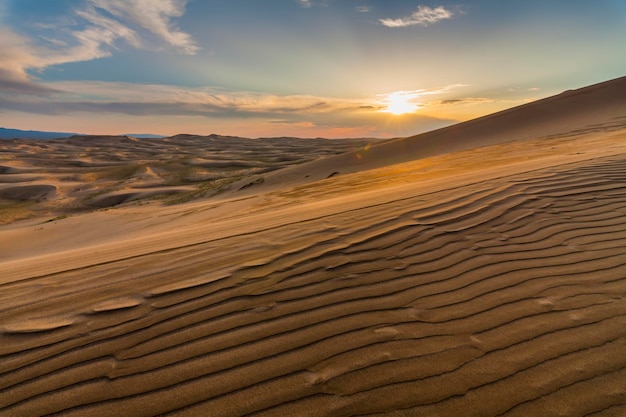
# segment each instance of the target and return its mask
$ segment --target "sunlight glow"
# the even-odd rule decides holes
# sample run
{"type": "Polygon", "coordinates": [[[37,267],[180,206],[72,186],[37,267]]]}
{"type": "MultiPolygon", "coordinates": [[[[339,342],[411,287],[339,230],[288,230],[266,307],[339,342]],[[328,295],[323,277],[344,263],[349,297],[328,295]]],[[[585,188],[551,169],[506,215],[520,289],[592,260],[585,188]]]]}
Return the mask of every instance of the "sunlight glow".
{"type": "Polygon", "coordinates": [[[419,92],[413,91],[398,91],[387,95],[384,101],[386,107],[383,111],[391,114],[398,115],[415,112],[420,106],[415,101],[419,96],[419,92]]]}

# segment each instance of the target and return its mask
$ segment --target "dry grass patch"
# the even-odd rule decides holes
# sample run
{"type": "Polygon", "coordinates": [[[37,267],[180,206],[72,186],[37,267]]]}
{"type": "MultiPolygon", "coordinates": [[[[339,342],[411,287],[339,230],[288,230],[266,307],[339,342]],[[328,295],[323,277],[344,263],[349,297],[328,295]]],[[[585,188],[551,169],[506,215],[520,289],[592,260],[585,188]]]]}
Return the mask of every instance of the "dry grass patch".
{"type": "Polygon", "coordinates": [[[6,224],[11,223],[18,220],[23,220],[28,218],[33,217],[34,213],[32,209],[31,210],[32,203],[27,201],[15,202],[4,202],[0,201],[0,224],[6,224]]]}

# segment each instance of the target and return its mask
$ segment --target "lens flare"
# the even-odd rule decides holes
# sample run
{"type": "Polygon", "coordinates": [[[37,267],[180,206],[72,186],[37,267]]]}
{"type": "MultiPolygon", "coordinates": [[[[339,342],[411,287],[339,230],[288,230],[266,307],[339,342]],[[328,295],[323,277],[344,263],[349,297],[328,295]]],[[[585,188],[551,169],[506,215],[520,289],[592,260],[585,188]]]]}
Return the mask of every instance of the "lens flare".
{"type": "Polygon", "coordinates": [[[415,101],[419,96],[419,92],[409,91],[399,91],[387,95],[385,99],[383,100],[387,107],[382,111],[396,115],[400,115],[414,112],[421,107],[415,101]]]}

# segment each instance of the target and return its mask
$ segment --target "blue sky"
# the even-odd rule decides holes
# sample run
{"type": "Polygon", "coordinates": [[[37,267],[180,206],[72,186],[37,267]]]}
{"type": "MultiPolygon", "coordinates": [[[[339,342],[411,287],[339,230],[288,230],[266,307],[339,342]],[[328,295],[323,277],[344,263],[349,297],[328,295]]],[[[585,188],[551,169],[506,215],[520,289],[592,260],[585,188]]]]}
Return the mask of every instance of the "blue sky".
{"type": "Polygon", "coordinates": [[[13,128],[107,134],[131,132],[225,134],[253,137],[269,136],[378,137],[405,136],[497,111],[570,89],[626,75],[626,0],[468,0],[460,2],[383,0],[0,0],[0,126],[13,128]]]}

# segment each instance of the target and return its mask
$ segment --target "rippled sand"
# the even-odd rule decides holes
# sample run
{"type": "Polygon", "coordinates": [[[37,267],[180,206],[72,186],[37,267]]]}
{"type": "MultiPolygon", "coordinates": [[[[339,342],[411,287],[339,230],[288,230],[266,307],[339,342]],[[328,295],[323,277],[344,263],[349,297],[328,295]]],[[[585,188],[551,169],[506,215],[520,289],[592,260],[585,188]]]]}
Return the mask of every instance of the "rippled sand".
{"type": "Polygon", "coordinates": [[[626,414],[626,81],[619,79],[429,134],[359,148],[348,153],[238,179],[217,196],[178,204],[125,204],[41,223],[42,218],[14,222],[0,228],[0,414],[7,417],[58,414],[66,416],[140,415],[203,416],[347,416],[360,415],[413,416],[618,416],[626,414]]]}

